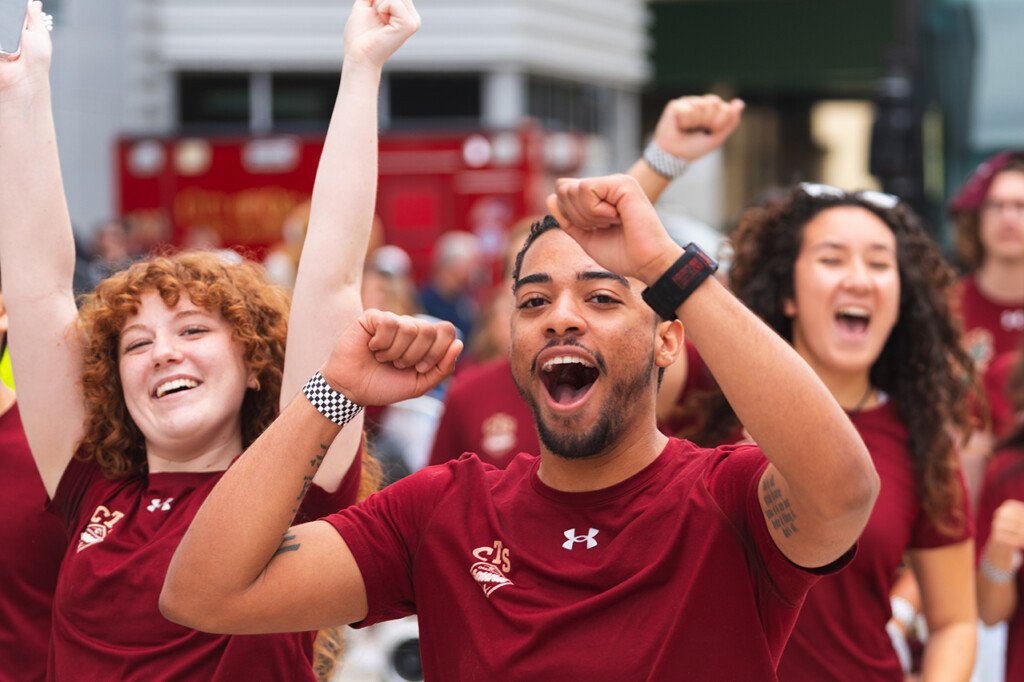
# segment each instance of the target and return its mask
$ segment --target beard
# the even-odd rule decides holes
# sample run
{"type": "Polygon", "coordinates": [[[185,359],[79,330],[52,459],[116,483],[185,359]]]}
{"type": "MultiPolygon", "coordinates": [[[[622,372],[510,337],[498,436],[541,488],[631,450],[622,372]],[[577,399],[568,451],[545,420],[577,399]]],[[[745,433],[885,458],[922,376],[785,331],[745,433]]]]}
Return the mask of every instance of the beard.
{"type": "Polygon", "coordinates": [[[565,459],[575,460],[598,456],[620,438],[626,418],[639,404],[644,404],[642,397],[651,386],[654,363],[653,348],[647,362],[635,373],[614,382],[609,391],[610,398],[601,408],[597,423],[587,432],[567,426],[558,427],[545,421],[540,411],[538,399],[524,390],[517,377],[513,376],[518,390],[531,409],[540,440],[551,453],[565,459]]]}

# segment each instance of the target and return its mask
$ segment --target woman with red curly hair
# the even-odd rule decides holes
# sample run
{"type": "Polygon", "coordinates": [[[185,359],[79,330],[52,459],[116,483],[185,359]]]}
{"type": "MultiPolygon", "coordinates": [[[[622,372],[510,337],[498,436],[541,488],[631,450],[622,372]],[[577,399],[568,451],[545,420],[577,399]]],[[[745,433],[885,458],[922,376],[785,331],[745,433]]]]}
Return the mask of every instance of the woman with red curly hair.
{"type": "MultiPolygon", "coordinates": [[[[286,294],[269,283],[257,265],[229,263],[210,253],[191,252],[143,261],[101,283],[78,312],[72,294],[73,241],[55,145],[48,78],[51,46],[39,2],[32,2],[19,59],[0,63],[0,164],[17,171],[0,184],[0,256],[11,323],[10,338],[26,434],[53,512],[65,523],[70,539],[56,589],[48,675],[50,679],[312,679],[313,633],[254,636],[209,635],[172,624],[159,614],[158,599],[169,559],[196,512],[229,465],[261,432],[328,355],[334,336],[360,314],[359,281],[373,214],[376,173],[376,97],[383,62],[417,29],[418,18],[408,0],[356,1],[345,28],[345,69],[314,187],[309,232],[290,310],[286,294]]],[[[357,500],[361,468],[352,460],[360,448],[361,427],[336,440],[315,477],[295,484],[296,517],[316,518],[357,500]]]]}
{"type": "MultiPolygon", "coordinates": [[[[955,276],[910,210],[895,197],[877,192],[847,193],[831,186],[806,184],[743,213],[733,238],[734,258],[729,274],[731,290],[749,307],[794,346],[844,408],[866,444],[882,482],[881,491],[852,563],[839,574],[825,576],[810,590],[778,668],[780,680],[903,680],[901,661],[886,630],[893,628],[890,598],[905,554],[919,583],[930,635],[924,658],[925,679],[969,679],[975,644],[975,609],[973,601],[973,547],[966,492],[957,461],[956,434],[969,432],[967,393],[974,379],[972,363],[959,343],[958,328],[948,302],[955,276]]],[[[710,395],[695,441],[718,442],[735,438],[741,427],[721,393],[710,395]]]]}

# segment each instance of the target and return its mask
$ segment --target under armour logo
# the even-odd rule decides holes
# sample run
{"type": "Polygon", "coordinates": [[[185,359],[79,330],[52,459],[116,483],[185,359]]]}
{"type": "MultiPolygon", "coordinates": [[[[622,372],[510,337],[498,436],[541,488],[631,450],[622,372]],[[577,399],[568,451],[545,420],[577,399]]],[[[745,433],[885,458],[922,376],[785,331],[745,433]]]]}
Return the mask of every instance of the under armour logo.
{"type": "Polygon", "coordinates": [[[153,498],[147,509],[148,511],[153,512],[158,510],[165,511],[169,511],[171,508],[171,503],[174,498],[168,498],[165,500],[161,500],[158,498],[153,498]]]}
{"type": "Polygon", "coordinates": [[[591,549],[597,546],[597,542],[595,536],[599,533],[599,529],[590,528],[587,535],[576,535],[576,528],[565,530],[564,534],[568,541],[562,544],[563,549],[569,550],[573,549],[574,544],[579,543],[586,542],[586,548],[591,549]]]}

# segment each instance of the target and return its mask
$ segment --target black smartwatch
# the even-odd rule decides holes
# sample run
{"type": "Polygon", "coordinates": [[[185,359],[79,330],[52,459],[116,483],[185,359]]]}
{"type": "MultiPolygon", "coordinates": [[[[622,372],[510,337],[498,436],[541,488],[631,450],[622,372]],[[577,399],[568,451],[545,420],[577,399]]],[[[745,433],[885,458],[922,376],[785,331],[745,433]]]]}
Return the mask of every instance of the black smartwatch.
{"type": "Polygon", "coordinates": [[[666,320],[676,320],[676,310],[703,281],[718,270],[718,263],[692,242],[686,246],[683,254],[657,281],[642,292],[642,298],[659,316],[666,320]]]}

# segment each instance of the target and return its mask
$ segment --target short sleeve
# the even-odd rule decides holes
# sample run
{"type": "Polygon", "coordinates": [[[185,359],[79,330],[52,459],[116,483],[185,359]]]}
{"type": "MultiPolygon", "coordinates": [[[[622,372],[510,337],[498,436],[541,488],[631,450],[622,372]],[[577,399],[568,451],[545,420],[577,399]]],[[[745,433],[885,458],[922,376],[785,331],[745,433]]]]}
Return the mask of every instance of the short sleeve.
{"type": "Polygon", "coordinates": [[[949,514],[949,523],[955,527],[957,531],[951,534],[943,531],[932,517],[924,510],[923,506],[920,507],[911,532],[909,549],[931,549],[959,543],[975,536],[975,530],[969,507],[969,496],[962,472],[958,470],[956,477],[956,484],[959,489],[960,502],[959,515],[949,514]]]}
{"type": "Polygon", "coordinates": [[[441,494],[452,478],[449,466],[427,468],[402,479],[370,497],[361,504],[349,507],[322,519],[332,525],[346,542],[358,565],[367,592],[368,610],[366,619],[352,626],[361,627],[414,614],[416,607],[413,579],[415,556],[425,528],[441,494]]]}
{"type": "Polygon", "coordinates": [[[804,568],[790,561],[778,547],[771,535],[759,499],[760,480],[769,463],[760,449],[754,445],[721,446],[716,450],[715,460],[705,476],[708,488],[722,510],[734,523],[756,554],[760,568],[784,600],[791,605],[798,605],[809,588],[820,576],[835,572],[847,565],[854,555],[854,548],[829,565],[817,568],[804,568]]]}

